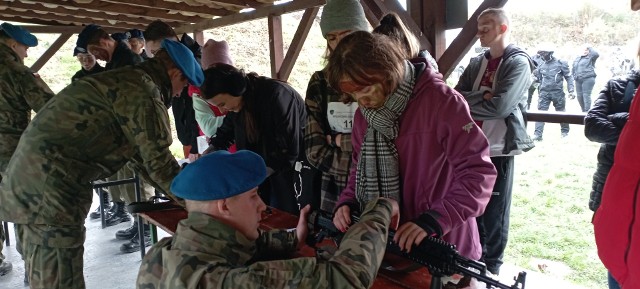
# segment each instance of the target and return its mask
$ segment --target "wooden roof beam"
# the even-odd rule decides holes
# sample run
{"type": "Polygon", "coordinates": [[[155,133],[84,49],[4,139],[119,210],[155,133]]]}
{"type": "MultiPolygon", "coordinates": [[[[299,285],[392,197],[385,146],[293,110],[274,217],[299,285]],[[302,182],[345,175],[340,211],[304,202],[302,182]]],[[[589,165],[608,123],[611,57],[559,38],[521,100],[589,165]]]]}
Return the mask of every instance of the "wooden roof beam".
{"type": "MultiPolygon", "coordinates": [[[[99,20],[114,20],[145,25],[157,19],[158,18],[124,14],[111,14],[83,9],[71,9],[60,6],[53,8],[46,6],[41,3],[35,3],[29,4],[16,1],[11,2],[0,2],[0,11],[7,8],[24,9],[39,13],[53,13],[64,16],[81,16],[99,20]]],[[[183,24],[183,22],[174,20],[165,20],[166,23],[175,27],[183,24]]]]}
{"type": "Polygon", "coordinates": [[[135,28],[144,30],[145,25],[138,23],[119,22],[112,23],[106,20],[98,20],[89,18],[69,16],[65,16],[57,15],[49,13],[45,14],[39,14],[34,12],[24,11],[18,11],[10,9],[6,9],[0,13],[12,15],[18,15],[24,17],[30,17],[33,19],[48,20],[55,21],[59,23],[64,22],[75,24],[79,26],[85,24],[93,23],[98,25],[105,26],[117,27],[125,29],[131,29],[135,28]]]}
{"type": "Polygon", "coordinates": [[[213,19],[201,21],[195,24],[182,26],[175,29],[176,33],[182,33],[194,31],[202,31],[218,27],[222,27],[267,17],[271,15],[280,15],[296,11],[324,5],[327,0],[295,0],[293,1],[276,5],[267,6],[247,12],[234,14],[213,19]]]}
{"type": "Polygon", "coordinates": [[[9,14],[3,13],[6,11],[0,11],[0,20],[5,21],[19,22],[24,23],[28,23],[44,25],[50,25],[59,26],[64,25],[64,23],[56,22],[58,21],[42,20],[36,17],[35,19],[30,17],[17,16],[13,14],[9,14]]]}
{"type": "Polygon", "coordinates": [[[106,2],[125,7],[141,7],[147,9],[165,9],[173,11],[187,12],[209,18],[213,16],[225,16],[237,12],[225,9],[217,8],[211,8],[205,5],[193,6],[183,3],[163,1],[153,0],[137,0],[133,1],[127,0],[106,0],[102,1],[95,1],[90,4],[97,2],[106,2]]]}
{"type": "MultiPolygon", "coordinates": [[[[85,26],[80,26],[70,25],[66,26],[56,25],[20,25],[32,33],[49,33],[64,34],[68,33],[75,34],[79,33],[83,30],[85,26]]],[[[114,27],[110,27],[102,26],[103,29],[108,33],[112,33],[122,31],[121,28],[114,27]]]]}
{"type": "Polygon", "coordinates": [[[67,33],[59,36],[43,54],[31,67],[32,70],[36,72],[40,70],[48,61],[66,42],[73,34],[67,33]]]}
{"type": "Polygon", "coordinates": [[[508,0],[484,0],[463,27],[461,31],[455,39],[451,43],[449,47],[445,51],[438,61],[440,71],[446,79],[460,61],[473,45],[477,39],[476,35],[477,33],[477,16],[483,11],[488,8],[500,8],[504,6],[508,0]]]}
{"type": "MultiPolygon", "coordinates": [[[[102,1],[96,1],[92,3],[80,3],[71,1],[59,0],[48,0],[45,2],[49,5],[56,5],[60,7],[71,9],[79,9],[88,10],[96,12],[106,12],[130,16],[147,17],[156,20],[170,21],[193,22],[204,19],[204,17],[194,16],[187,16],[180,14],[168,14],[169,11],[165,9],[160,10],[156,9],[152,9],[136,6],[130,6],[119,4],[110,3],[102,1]]],[[[2,5],[0,1],[0,8],[2,5]]]]}
{"type": "Polygon", "coordinates": [[[217,4],[232,5],[242,7],[241,9],[250,8],[257,8],[259,7],[271,5],[271,3],[259,2],[260,1],[250,0],[211,0],[213,1],[209,1],[209,2],[217,4]]]}

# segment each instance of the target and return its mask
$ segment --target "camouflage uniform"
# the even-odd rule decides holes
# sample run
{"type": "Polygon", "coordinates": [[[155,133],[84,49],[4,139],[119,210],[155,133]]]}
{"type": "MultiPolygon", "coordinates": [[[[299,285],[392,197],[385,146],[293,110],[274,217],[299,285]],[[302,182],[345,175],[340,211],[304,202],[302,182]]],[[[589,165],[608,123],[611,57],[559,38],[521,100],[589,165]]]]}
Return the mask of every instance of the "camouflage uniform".
{"type": "Polygon", "coordinates": [[[384,253],[387,236],[387,230],[391,216],[391,204],[385,200],[373,200],[366,208],[359,223],[353,225],[345,235],[340,247],[329,260],[307,257],[284,260],[249,262],[255,255],[261,252],[280,250],[292,251],[298,241],[294,232],[276,230],[261,234],[260,238],[254,242],[247,239],[234,229],[205,214],[192,212],[187,219],[180,221],[174,237],[164,239],[155,245],[143,259],[137,281],[137,289],[183,288],[369,288],[373,283],[384,253]]]}
{"type": "MultiPolygon", "coordinates": [[[[10,48],[0,42],[0,182],[5,175],[4,172],[17,146],[23,132],[27,127],[31,119],[31,110],[39,111],[48,100],[52,98],[54,94],[39,76],[23,64],[23,60],[10,48]]],[[[5,238],[4,233],[4,229],[0,225],[0,264],[4,259],[2,251],[5,238]]]]}
{"type": "MultiPolygon", "coordinates": [[[[121,41],[117,41],[117,43],[113,53],[111,61],[105,66],[104,71],[108,71],[130,65],[141,63],[143,61],[142,57],[136,54],[130,49],[128,45],[121,41]]],[[[134,184],[126,184],[124,185],[110,186],[109,191],[114,202],[121,202],[130,203],[135,201],[135,189],[134,184]]],[[[108,181],[115,181],[133,178],[135,174],[131,167],[127,166],[124,166],[113,175],[108,178],[108,181]]],[[[153,195],[153,188],[143,181],[141,181],[141,196],[143,199],[147,199],[153,195]]]]}
{"type": "Polygon", "coordinates": [[[86,77],[71,84],[49,101],[26,129],[7,168],[7,172],[11,177],[5,181],[0,189],[0,219],[18,223],[18,236],[23,243],[32,288],[84,288],[82,269],[83,244],[85,237],[84,222],[92,201],[92,181],[112,175],[130,160],[144,168],[141,172],[154,181],[154,185],[168,194],[171,181],[178,173],[179,167],[169,148],[172,141],[167,110],[164,100],[170,98],[171,83],[165,67],[157,61],[152,60],[133,67],[127,67],[86,77]]]}
{"type": "Polygon", "coordinates": [[[30,69],[24,65],[20,57],[7,46],[0,43],[0,171],[4,171],[16,148],[23,132],[27,127],[31,118],[31,110],[38,111],[42,108],[47,101],[52,98],[54,94],[39,76],[30,69]]]}

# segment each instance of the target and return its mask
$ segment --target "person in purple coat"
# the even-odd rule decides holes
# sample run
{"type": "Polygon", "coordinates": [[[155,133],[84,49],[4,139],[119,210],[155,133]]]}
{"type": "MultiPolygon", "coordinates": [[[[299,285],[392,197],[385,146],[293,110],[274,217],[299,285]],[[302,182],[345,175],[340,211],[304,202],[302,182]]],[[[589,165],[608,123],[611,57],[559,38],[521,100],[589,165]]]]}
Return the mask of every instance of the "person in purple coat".
{"type": "Polygon", "coordinates": [[[327,77],[330,85],[345,93],[349,93],[358,103],[359,107],[355,114],[352,135],[353,155],[348,184],[341,194],[334,213],[334,223],[337,228],[344,231],[351,225],[350,212],[360,210],[367,201],[377,197],[385,197],[398,200],[401,205],[401,224],[393,240],[402,248],[410,250],[413,244],[418,244],[427,236],[439,237],[456,245],[461,255],[476,260],[481,257],[481,249],[475,217],[481,215],[489,200],[496,177],[496,171],[489,158],[489,144],[483,133],[473,121],[464,98],[444,83],[442,76],[434,71],[423,58],[407,61],[408,57],[400,45],[387,36],[361,32],[354,32],[342,40],[328,60],[327,77]]]}

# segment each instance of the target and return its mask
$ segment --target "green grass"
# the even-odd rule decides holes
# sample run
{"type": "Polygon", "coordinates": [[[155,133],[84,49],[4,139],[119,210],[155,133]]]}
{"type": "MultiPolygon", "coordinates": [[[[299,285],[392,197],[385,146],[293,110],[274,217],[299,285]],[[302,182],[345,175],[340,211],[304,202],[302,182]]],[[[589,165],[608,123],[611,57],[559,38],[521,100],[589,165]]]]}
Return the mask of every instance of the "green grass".
{"type": "Polygon", "coordinates": [[[537,265],[548,260],[566,265],[570,270],[567,275],[561,270],[555,271],[553,266],[549,266],[544,274],[565,279],[588,288],[603,288],[606,284],[606,271],[598,258],[593,235],[593,228],[591,223],[592,213],[588,208],[588,201],[591,188],[592,175],[595,170],[596,160],[599,145],[588,141],[584,136],[582,126],[573,126],[569,138],[560,139],[559,127],[556,123],[545,126],[544,142],[538,142],[533,150],[516,157],[516,172],[511,212],[511,221],[509,241],[504,261],[531,270],[540,271],[537,265]]]}

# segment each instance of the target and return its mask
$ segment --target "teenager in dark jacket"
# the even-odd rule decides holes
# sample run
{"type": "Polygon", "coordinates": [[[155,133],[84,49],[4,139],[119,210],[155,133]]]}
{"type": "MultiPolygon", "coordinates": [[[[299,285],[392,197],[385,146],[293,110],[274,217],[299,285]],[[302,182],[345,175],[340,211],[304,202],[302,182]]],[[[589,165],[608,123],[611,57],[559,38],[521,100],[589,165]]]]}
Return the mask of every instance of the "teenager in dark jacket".
{"type": "MultiPolygon", "coordinates": [[[[614,153],[622,130],[628,119],[630,106],[636,90],[640,82],[640,71],[634,71],[626,78],[618,78],[610,80],[602,91],[591,109],[587,114],[585,120],[585,135],[589,140],[602,143],[597,157],[598,161],[597,167],[593,177],[592,189],[589,200],[589,208],[594,212],[599,208],[606,180],[614,162],[614,153]]],[[[609,280],[609,288],[619,288],[616,281],[610,275],[609,280]]]]}
{"type": "Polygon", "coordinates": [[[301,150],[306,120],[306,112],[303,98],[287,83],[261,76],[254,73],[246,74],[242,71],[228,64],[219,63],[205,71],[205,81],[201,88],[202,97],[228,114],[214,137],[210,139],[210,150],[225,150],[235,143],[238,150],[244,149],[253,151],[260,155],[266,162],[269,178],[259,187],[260,195],[267,204],[276,208],[297,214],[299,210],[294,189],[294,165],[301,150]]]}
{"type": "Polygon", "coordinates": [[[100,65],[96,60],[95,56],[91,54],[87,53],[81,53],[78,49],[74,49],[74,55],[78,60],[81,65],[81,69],[75,73],[72,77],[72,82],[73,82],[85,76],[105,71],[105,68],[100,65]]]}
{"type": "Polygon", "coordinates": [[[599,56],[599,53],[591,47],[587,46],[581,56],[577,57],[573,63],[572,72],[575,82],[575,88],[578,101],[583,112],[585,112],[589,110],[591,106],[591,95],[595,82],[596,75],[595,70],[595,63],[599,56]]]}

